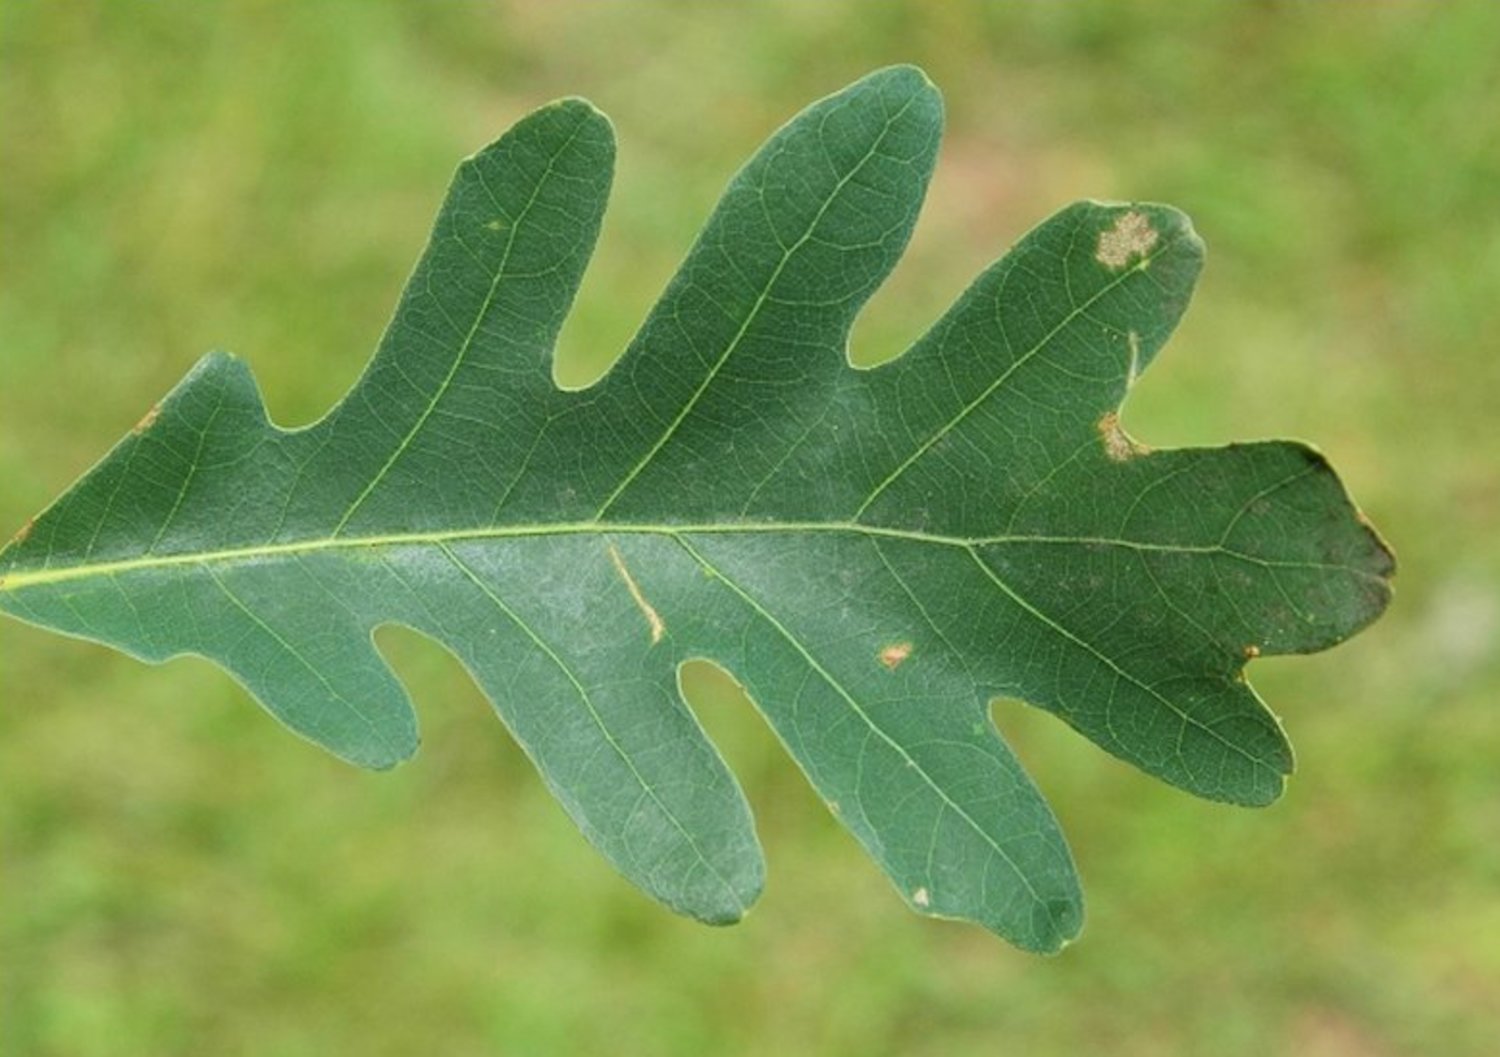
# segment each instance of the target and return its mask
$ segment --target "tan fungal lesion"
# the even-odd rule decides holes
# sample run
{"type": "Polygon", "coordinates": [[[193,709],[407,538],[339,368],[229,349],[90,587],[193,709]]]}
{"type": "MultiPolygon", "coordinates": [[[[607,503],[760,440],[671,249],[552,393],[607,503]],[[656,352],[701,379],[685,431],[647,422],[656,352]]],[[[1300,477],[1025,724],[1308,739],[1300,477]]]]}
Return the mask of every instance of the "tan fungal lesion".
{"type": "Polygon", "coordinates": [[[142,434],[153,426],[160,414],[160,404],[156,403],[150,408],[135,425],[132,429],[132,433],[136,435],[142,434]]]}
{"type": "Polygon", "coordinates": [[[926,908],[930,906],[931,900],[929,890],[925,887],[918,887],[912,894],[912,900],[915,905],[921,908],[926,908]]]}
{"type": "Polygon", "coordinates": [[[629,571],[619,550],[614,544],[609,544],[608,551],[612,563],[630,593],[633,600],[647,621],[652,646],[657,644],[665,634],[666,625],[656,610],[649,602],[629,571]]]}
{"type": "Polygon", "coordinates": [[[1243,649],[1243,655],[1246,660],[1253,660],[1261,655],[1261,648],[1255,644],[1248,644],[1243,649]]]}
{"type": "Polygon", "coordinates": [[[1121,427],[1118,414],[1113,411],[1102,416],[1096,427],[1101,437],[1106,454],[1112,461],[1123,462],[1142,454],[1149,453],[1150,448],[1134,440],[1121,427]]]}
{"type": "Polygon", "coordinates": [[[909,642],[898,642],[884,646],[877,655],[880,663],[889,670],[894,670],[907,660],[913,651],[913,645],[909,642]]]}
{"type": "Polygon", "coordinates": [[[1125,267],[1133,258],[1146,256],[1159,240],[1159,235],[1145,214],[1135,210],[1130,210],[1120,215],[1112,227],[1099,234],[1095,256],[1096,260],[1108,268],[1115,270],[1125,267]]]}

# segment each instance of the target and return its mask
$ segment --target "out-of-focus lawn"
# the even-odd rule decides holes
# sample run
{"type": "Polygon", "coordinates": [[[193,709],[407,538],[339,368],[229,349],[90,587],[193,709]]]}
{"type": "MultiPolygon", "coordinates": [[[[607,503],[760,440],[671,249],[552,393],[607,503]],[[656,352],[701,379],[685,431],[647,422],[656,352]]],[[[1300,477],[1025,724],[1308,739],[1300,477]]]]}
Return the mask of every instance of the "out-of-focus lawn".
{"type": "Polygon", "coordinates": [[[19,524],[89,465],[208,347],[229,346],[251,361],[280,423],[311,421],[352,381],[374,344],[456,161],[549,97],[582,93],[613,115],[622,145],[617,185],[602,244],[565,337],[571,379],[599,371],[629,337],[735,166],[793,110],[879,64],[919,61],[946,93],[950,126],[934,188],[909,257],[858,329],[861,358],[892,355],[1025,228],[1077,196],[1160,198],[1189,210],[1212,250],[1195,308],[1128,407],[1131,430],[1157,446],[1290,434],[1320,444],[1402,556],[1398,600],[1382,623],[1332,654],[1255,663],[1253,679],[1286,720],[1301,771],[1281,804],[1259,813],[1196,802],[1113,761],[1047,717],[1004,704],[998,716],[1068,828],[1091,898],[1085,938],[1057,959],[1028,958],[977,929],[918,920],[830,818],[752,711],[710,675],[697,680],[696,703],[754,802],[772,871],[764,901],[740,928],[710,931],[660,911],[614,876],[554,806],[454,660],[408,633],[381,637],[419,700],[426,744],[416,761],[386,775],[361,774],[290,738],[207,663],[181,660],[160,669],[8,622],[0,626],[0,1051],[8,1055],[647,1054],[1492,1054],[1500,1037],[1500,393],[1500,4],[991,5],[531,3],[6,3],[0,14],[0,534],[19,524]]]}

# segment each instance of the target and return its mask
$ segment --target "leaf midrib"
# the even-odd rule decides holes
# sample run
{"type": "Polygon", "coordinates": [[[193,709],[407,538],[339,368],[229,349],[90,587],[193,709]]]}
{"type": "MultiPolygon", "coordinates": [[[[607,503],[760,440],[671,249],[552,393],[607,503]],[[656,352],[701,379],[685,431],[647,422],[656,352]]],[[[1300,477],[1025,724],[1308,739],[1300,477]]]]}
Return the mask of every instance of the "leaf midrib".
{"type": "Polygon", "coordinates": [[[1223,555],[1276,568],[1313,568],[1341,571],[1375,582],[1381,578],[1355,566],[1339,563],[1268,559],[1223,545],[1166,543],[1117,537],[1026,533],[968,537],[884,527],[849,521],[660,523],[583,521],[546,524],[527,524],[361,536],[328,536],[284,543],[164,554],[0,574],[0,594],[75,580],[165,568],[255,560],[322,552],[357,551],[375,547],[432,546],[477,541],[586,535],[656,535],[674,538],[693,535],[841,533],[969,549],[1008,544],[1029,544],[1113,547],[1171,554],[1223,555]]]}

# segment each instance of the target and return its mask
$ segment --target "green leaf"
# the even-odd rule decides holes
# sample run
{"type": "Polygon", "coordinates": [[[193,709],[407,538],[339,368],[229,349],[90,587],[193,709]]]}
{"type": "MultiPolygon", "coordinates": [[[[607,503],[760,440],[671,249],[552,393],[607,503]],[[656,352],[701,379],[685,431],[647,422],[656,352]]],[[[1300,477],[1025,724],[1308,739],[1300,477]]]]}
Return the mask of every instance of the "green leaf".
{"type": "Polygon", "coordinates": [[[1027,949],[1054,951],[1079,931],[1083,911],[1074,866],[1052,813],[989,721],[988,701],[1004,694],[1052,711],[1111,753],[1197,795],[1248,805],[1273,801],[1293,763],[1281,727],[1242,678],[1247,657],[1327,648],[1376,618],[1388,600],[1391,558],[1318,453],[1286,441],[1150,453],[1120,432],[1115,411],[1185,310],[1203,251],[1185,216],[1163,205],[1079,203],[1050,218],[987,270],[905,357],[873,371],[851,368],[845,344],[856,314],[902,254],[928,183],[942,127],[939,94],[917,69],[892,67],[811,106],[778,132],[735,178],[674,279],[615,369],[586,391],[560,390],[550,373],[553,344],[593,248],[612,176],[612,127],[585,101],[543,107],[459,168],[428,245],[371,364],[347,396],[315,426],[287,432],[270,423],[248,369],[231,355],[211,353],[104,459],[0,554],[0,609],[154,662],[193,652],[221,664],[286,725],[355,764],[387,768],[416,750],[417,725],[406,694],[372,645],[373,629],[394,622],[428,634],[460,657],[584,834],[631,880],[671,908],[713,923],[738,920],[762,888],[763,862],[743,793],[681,699],[677,673],[688,658],[709,657],[739,678],[814,786],[918,912],[974,920],[1027,949]]]}

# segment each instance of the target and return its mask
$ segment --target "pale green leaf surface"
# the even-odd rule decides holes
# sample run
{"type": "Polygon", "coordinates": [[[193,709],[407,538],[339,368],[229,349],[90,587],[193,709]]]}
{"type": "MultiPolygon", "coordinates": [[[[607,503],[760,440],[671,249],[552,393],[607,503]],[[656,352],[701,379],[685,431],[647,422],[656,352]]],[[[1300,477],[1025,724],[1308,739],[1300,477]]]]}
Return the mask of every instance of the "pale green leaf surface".
{"type": "Polygon", "coordinates": [[[394,622],[430,635],[460,657],[583,833],[630,879],[670,907],[710,922],[736,921],[760,892],[764,866],[744,795],[680,697],[679,665],[706,656],[736,675],[825,800],[920,912],[974,920],[1028,949],[1055,950],[1079,931],[1083,907],[1071,856],[1048,807],[990,723],[986,703],[1004,694],[1052,711],[1112,753],[1203,797],[1260,805],[1279,795],[1293,758],[1279,725],[1242,678],[1248,656],[1324,649],[1370,622],[1386,604],[1391,560],[1319,454],[1285,441],[1148,454],[1119,432],[1114,412],[1182,315],[1202,262],[1202,245],[1181,213],[1159,205],[1076,204],[1045,222],[985,273],[904,357],[872,371],[851,368],[845,346],[854,317],[903,252],[931,174],[941,130],[941,100],[919,70],[893,67],[813,105],[776,134],[735,178],[680,270],[619,363],[592,388],[565,392],[552,381],[551,349],[593,248],[611,179],[614,144],[608,120],[581,100],[548,105],[462,165],[378,353],[351,392],[318,424],[290,432],[271,425],[247,367],[227,354],[209,354],[122,443],[0,554],[0,608],[22,619],[157,661],[192,652],[222,664],[286,725],[352,762],[386,768],[415,751],[417,724],[406,694],[373,647],[373,629],[394,622]]]}

